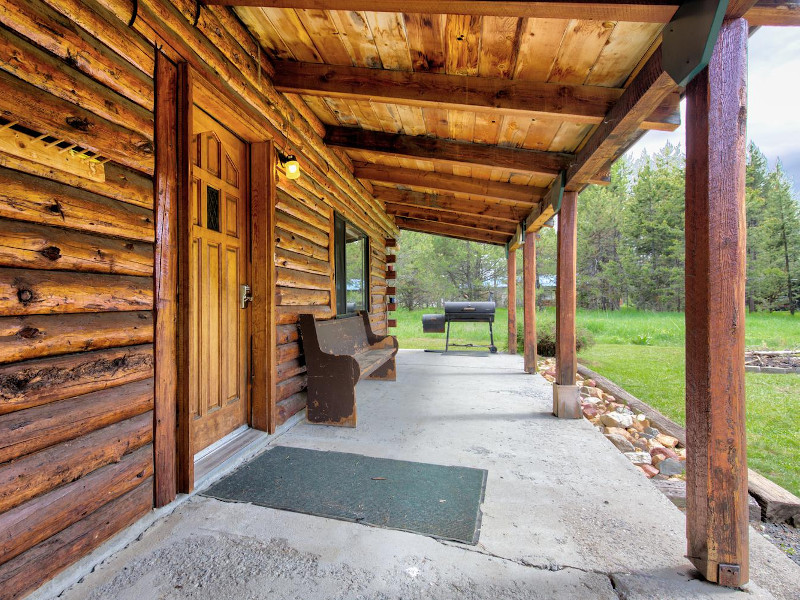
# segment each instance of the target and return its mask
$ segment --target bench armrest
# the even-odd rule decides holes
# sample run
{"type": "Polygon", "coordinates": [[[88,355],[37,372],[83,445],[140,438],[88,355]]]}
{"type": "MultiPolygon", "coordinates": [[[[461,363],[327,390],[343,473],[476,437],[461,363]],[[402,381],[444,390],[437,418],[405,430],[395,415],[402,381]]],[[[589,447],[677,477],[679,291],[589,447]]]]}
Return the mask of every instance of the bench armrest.
{"type": "Polygon", "coordinates": [[[399,347],[396,337],[388,335],[384,336],[378,335],[373,332],[369,318],[369,313],[363,310],[358,312],[362,317],[368,342],[372,348],[383,348],[388,349],[393,347],[396,351],[399,347]]]}

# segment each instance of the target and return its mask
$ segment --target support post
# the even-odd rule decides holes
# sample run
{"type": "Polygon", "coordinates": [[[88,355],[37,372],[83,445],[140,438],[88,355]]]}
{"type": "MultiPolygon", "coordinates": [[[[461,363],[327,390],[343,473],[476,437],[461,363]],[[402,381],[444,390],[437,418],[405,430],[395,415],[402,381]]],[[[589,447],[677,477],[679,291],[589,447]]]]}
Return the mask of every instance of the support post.
{"type": "Polygon", "coordinates": [[[507,284],[508,306],[508,354],[517,354],[518,345],[516,319],[516,250],[509,249],[507,253],[507,263],[508,273],[507,284]]]}
{"type": "Polygon", "coordinates": [[[556,321],[556,379],[554,386],[553,414],[560,418],[581,418],[580,395],[576,382],[577,365],[576,350],[576,296],[577,192],[564,192],[558,219],[557,252],[556,321]]]}
{"type": "Polygon", "coordinates": [[[177,106],[178,68],[166,58],[162,52],[156,52],[155,140],[156,164],[154,183],[155,231],[155,263],[154,274],[155,308],[154,369],[154,473],[155,477],[154,496],[154,507],[162,507],[174,500],[177,492],[177,444],[176,440],[177,414],[177,331],[176,326],[178,306],[178,201],[177,106]]]}
{"type": "Polygon", "coordinates": [[[743,19],[724,22],[709,65],[687,87],[686,246],[686,386],[687,464],[687,556],[707,580],[727,586],[738,586],[748,582],[748,483],[746,453],[744,365],[745,265],[745,147],[747,51],[748,25],[743,19]]]}
{"type": "Polygon", "coordinates": [[[526,373],[533,374],[537,373],[537,350],[536,317],[536,251],[535,244],[536,234],[528,233],[525,237],[523,249],[523,295],[524,307],[523,311],[524,321],[524,369],[526,373]]]}

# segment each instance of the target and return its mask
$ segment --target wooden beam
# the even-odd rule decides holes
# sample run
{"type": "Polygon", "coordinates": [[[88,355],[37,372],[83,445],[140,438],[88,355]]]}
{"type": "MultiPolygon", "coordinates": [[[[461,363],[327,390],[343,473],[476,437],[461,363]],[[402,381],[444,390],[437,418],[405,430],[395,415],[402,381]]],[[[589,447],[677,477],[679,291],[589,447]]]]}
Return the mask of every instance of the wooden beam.
{"type": "MultiPolygon", "coordinates": [[[[672,19],[679,5],[678,0],[654,0],[650,2],[640,2],[636,0],[608,0],[604,2],[580,0],[561,2],[544,1],[528,2],[521,0],[444,0],[437,2],[435,12],[426,0],[299,0],[203,0],[206,5],[352,11],[365,11],[486,16],[521,18],[537,18],[667,23],[672,19]]],[[[798,25],[797,2],[780,0],[761,0],[744,15],[752,25],[773,26],[798,25]]]]}
{"type": "Polygon", "coordinates": [[[750,26],[800,26],[800,3],[796,0],[761,0],[744,14],[750,26]]]}
{"type": "Polygon", "coordinates": [[[439,211],[433,209],[413,207],[387,203],[386,208],[387,213],[396,216],[465,226],[492,233],[512,234],[514,230],[513,224],[506,221],[500,221],[485,217],[462,213],[439,211]]]}
{"type": "Polygon", "coordinates": [[[536,250],[535,246],[536,234],[530,233],[525,236],[523,247],[523,298],[524,306],[523,310],[524,328],[524,369],[527,374],[537,374],[537,345],[535,300],[536,288],[536,250]]]}
{"type": "Polygon", "coordinates": [[[382,202],[395,204],[429,208],[434,210],[489,217],[496,220],[503,220],[515,224],[525,218],[529,211],[525,208],[465,199],[443,194],[432,194],[421,192],[402,190],[396,188],[381,186],[375,186],[373,195],[382,202]]]}
{"type": "Polygon", "coordinates": [[[154,284],[155,288],[155,341],[154,465],[155,507],[162,507],[175,499],[177,492],[176,475],[177,471],[176,436],[177,414],[177,321],[178,301],[177,297],[178,237],[177,205],[178,201],[177,156],[177,68],[159,51],[156,55],[155,141],[156,155],[154,190],[154,200],[156,224],[154,284]]]}
{"type": "Polygon", "coordinates": [[[745,266],[745,197],[747,53],[748,23],[743,19],[724,22],[709,65],[687,86],[686,235],[686,355],[687,489],[687,556],[707,580],[729,586],[740,586],[748,581],[748,526],[744,364],[745,266]]]}
{"type": "Polygon", "coordinates": [[[509,236],[500,234],[485,232],[461,226],[438,223],[401,217],[396,217],[395,221],[398,228],[466,240],[497,245],[505,245],[509,236]]]}
{"type": "MultiPolygon", "coordinates": [[[[610,108],[623,93],[624,89],[596,86],[545,83],[523,80],[376,69],[360,67],[284,61],[276,65],[274,84],[279,91],[286,93],[348,99],[363,99],[373,102],[393,103],[425,108],[487,112],[495,115],[524,116],[583,124],[600,124],[610,108]]],[[[668,98],[654,113],[653,118],[643,121],[642,128],[674,131],[679,125],[671,118],[679,103],[677,92],[673,98],[668,98]]]]}
{"type": "Polygon", "coordinates": [[[522,246],[523,242],[523,231],[521,225],[518,224],[515,230],[514,235],[508,243],[508,250],[516,250],[522,246]]]}
{"type": "Polygon", "coordinates": [[[606,0],[602,1],[576,0],[561,2],[546,1],[528,2],[520,0],[442,0],[433,5],[428,0],[205,0],[206,5],[245,6],[280,8],[349,11],[366,11],[402,13],[444,14],[525,18],[538,18],[667,23],[678,8],[677,0],[651,0],[644,2],[633,0],[606,0]]]}
{"type": "Polygon", "coordinates": [[[581,418],[580,395],[576,383],[577,364],[576,347],[576,257],[577,235],[577,192],[564,192],[558,219],[557,250],[556,321],[556,380],[554,386],[554,414],[561,418],[581,418]]]}
{"type": "Polygon", "coordinates": [[[516,250],[509,250],[507,254],[507,274],[508,320],[508,353],[517,355],[517,345],[516,304],[516,250]]]}
{"type": "Polygon", "coordinates": [[[415,136],[368,131],[360,129],[340,127],[330,127],[326,135],[325,143],[331,146],[368,151],[405,158],[415,158],[448,163],[478,165],[546,175],[555,175],[570,164],[574,159],[573,155],[567,154],[487,145],[415,136]]]}
{"type": "Polygon", "coordinates": [[[357,178],[382,183],[402,185],[419,188],[466,194],[491,200],[518,205],[531,205],[546,192],[545,188],[534,187],[459,176],[435,172],[412,169],[405,169],[370,163],[356,163],[354,173],[357,178]]]}
{"type": "Polygon", "coordinates": [[[564,193],[566,176],[563,172],[557,177],[556,177],[545,195],[539,205],[534,208],[526,218],[526,231],[530,233],[534,233],[540,230],[560,209],[564,193]]]}
{"type": "Polygon", "coordinates": [[[595,175],[624,151],[637,133],[642,122],[666,97],[675,92],[677,83],[664,71],[662,64],[662,53],[660,45],[609,112],[604,122],[598,127],[584,146],[578,153],[574,162],[567,171],[566,190],[579,191],[589,183],[595,175]]]}

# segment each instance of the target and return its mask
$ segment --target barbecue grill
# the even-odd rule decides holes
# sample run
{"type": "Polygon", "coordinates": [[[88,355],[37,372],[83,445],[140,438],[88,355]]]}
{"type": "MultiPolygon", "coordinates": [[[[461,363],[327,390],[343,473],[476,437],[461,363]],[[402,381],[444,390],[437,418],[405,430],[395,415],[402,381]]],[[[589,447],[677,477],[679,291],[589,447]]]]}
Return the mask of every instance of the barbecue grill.
{"type": "Polygon", "coordinates": [[[442,333],[446,331],[446,353],[451,345],[455,347],[474,347],[487,348],[493,353],[498,352],[493,340],[493,324],[496,306],[495,302],[445,302],[444,309],[444,314],[426,314],[422,316],[423,333],[442,333]],[[453,344],[449,343],[450,327],[451,322],[484,322],[489,324],[490,345],[462,344],[453,344]]]}

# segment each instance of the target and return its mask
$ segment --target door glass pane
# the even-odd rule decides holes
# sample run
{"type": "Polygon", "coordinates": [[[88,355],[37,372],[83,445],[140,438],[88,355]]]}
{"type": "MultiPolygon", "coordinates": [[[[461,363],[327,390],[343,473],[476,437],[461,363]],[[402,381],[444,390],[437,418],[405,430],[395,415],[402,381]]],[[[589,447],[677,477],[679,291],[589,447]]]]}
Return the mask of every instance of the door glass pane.
{"type": "Polygon", "coordinates": [[[219,190],[207,185],[207,228],[211,230],[219,232],[220,230],[219,215],[219,190]]]}

